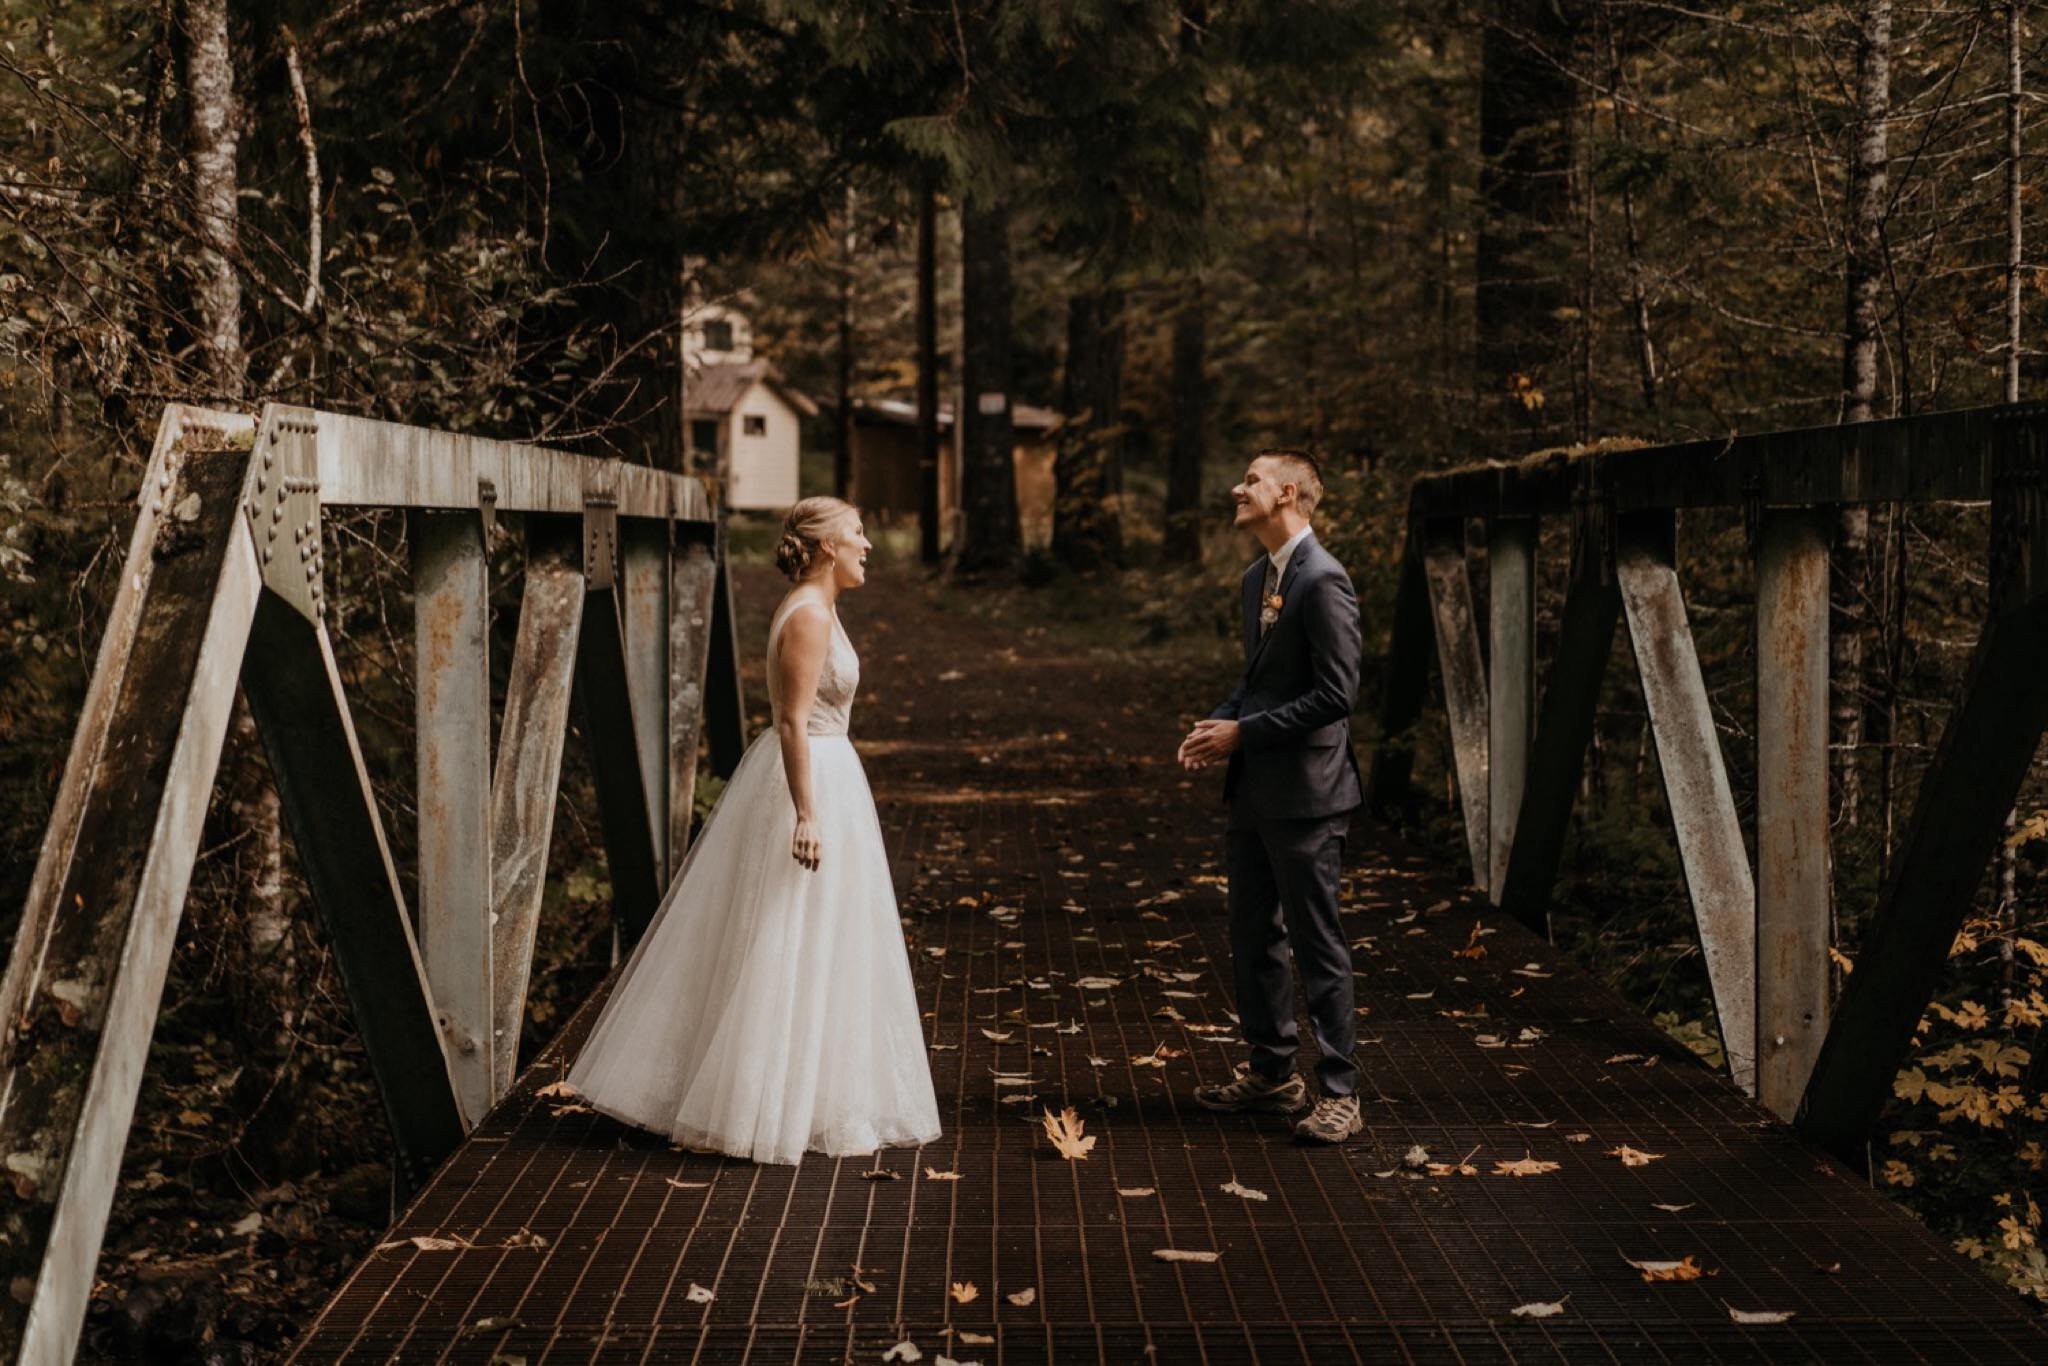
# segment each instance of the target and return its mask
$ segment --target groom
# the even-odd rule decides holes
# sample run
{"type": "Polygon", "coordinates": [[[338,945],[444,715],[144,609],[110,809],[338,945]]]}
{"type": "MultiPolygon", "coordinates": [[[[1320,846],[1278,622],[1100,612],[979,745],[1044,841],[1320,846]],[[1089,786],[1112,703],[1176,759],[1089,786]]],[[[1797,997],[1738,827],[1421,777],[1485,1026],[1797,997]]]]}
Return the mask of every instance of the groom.
{"type": "Polygon", "coordinates": [[[1298,1034],[1290,960],[1301,969],[1318,1053],[1317,1070],[1323,1096],[1294,1129],[1304,1142],[1340,1143],[1360,1131],[1351,958],[1339,917],[1338,886],[1347,829],[1363,793],[1347,730],[1360,670],[1361,630],[1355,592],[1344,568],[1316,542],[1309,521],[1323,489],[1314,457],[1289,447],[1260,451],[1233,492],[1236,527],[1253,533],[1265,551],[1246,571],[1241,588],[1247,666],[1232,695],[1181,742],[1179,759],[1191,771],[1226,760],[1228,902],[1238,1015],[1251,1055],[1248,1072],[1229,1084],[1197,1087],[1193,1099],[1213,1111],[1297,1113],[1306,1105],[1306,1084],[1293,1070],[1298,1034]]]}

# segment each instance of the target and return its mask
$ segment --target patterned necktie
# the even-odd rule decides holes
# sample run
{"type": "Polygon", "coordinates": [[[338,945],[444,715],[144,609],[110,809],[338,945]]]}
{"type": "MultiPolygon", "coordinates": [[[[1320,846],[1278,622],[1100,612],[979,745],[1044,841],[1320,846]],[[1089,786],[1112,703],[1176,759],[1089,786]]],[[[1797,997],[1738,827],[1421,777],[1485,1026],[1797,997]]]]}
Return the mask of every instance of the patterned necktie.
{"type": "Polygon", "coordinates": [[[1271,556],[1267,556],[1264,582],[1260,604],[1259,633],[1262,638],[1277,617],[1277,611],[1271,606],[1271,602],[1278,592],[1279,576],[1278,568],[1271,556]]]}

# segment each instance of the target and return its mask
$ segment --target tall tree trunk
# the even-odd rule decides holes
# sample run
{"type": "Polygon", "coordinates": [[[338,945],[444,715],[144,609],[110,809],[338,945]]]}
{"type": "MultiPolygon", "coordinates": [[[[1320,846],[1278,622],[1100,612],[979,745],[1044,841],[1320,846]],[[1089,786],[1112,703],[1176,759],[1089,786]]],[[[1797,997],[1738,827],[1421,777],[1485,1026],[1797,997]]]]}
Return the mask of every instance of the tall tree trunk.
{"type": "MultiPolygon", "coordinates": [[[[1634,193],[1634,176],[1623,179],[1622,200],[1627,289],[1631,333],[1640,389],[1645,411],[1654,411],[1658,401],[1658,365],[1651,328],[1642,256],[1641,234],[1634,193]]],[[[1629,143],[1624,111],[1624,74],[1611,16],[1608,12],[1605,36],[1609,71],[1611,115],[1615,142],[1625,148],[1629,143]]]]}
{"type": "Polygon", "coordinates": [[[839,273],[838,316],[837,400],[834,463],[834,495],[843,499],[848,497],[852,482],[852,429],[853,417],[852,384],[854,339],[853,290],[855,261],[854,192],[849,188],[846,195],[843,249],[839,273]]]}
{"type": "Polygon", "coordinates": [[[234,263],[238,233],[238,114],[227,0],[185,0],[184,19],[187,36],[188,149],[198,251],[197,305],[202,325],[202,347],[214,396],[231,403],[242,399],[246,385],[246,358],[241,338],[241,287],[234,263]]]}
{"type": "Polygon", "coordinates": [[[920,558],[926,565],[938,565],[941,555],[941,520],[939,468],[941,455],[938,418],[939,391],[937,329],[936,248],[937,194],[929,177],[921,189],[917,241],[917,341],[917,425],[920,525],[920,558]]]}
{"type": "Polygon", "coordinates": [[[1052,546],[1055,557],[1069,568],[1085,572],[1122,563],[1120,505],[1124,427],[1121,414],[1124,353],[1123,291],[1104,288],[1072,294],[1069,301],[1063,404],[1065,413],[1055,464],[1055,496],[1052,546]]]}
{"type": "MultiPolygon", "coordinates": [[[[1884,221],[1888,179],[1889,65],[1891,42],[1891,0],[1864,0],[1857,17],[1856,106],[1849,165],[1841,422],[1854,423],[1871,419],[1878,378],[1879,297],[1884,270],[1884,221]]],[[[1837,820],[1847,828],[1858,824],[1861,792],[1857,750],[1863,740],[1864,644],[1868,594],[1870,515],[1866,505],[1844,505],[1839,514],[1831,590],[1831,747],[1835,755],[1837,820]]]]}
{"type": "MultiPolygon", "coordinates": [[[[242,291],[234,261],[238,237],[238,107],[227,0],[186,0],[182,16],[186,31],[187,149],[199,250],[196,301],[210,386],[220,401],[237,405],[247,389],[247,360],[241,339],[242,291]]],[[[263,1056],[273,1056],[278,1035],[270,1023],[280,1020],[287,1033],[293,1024],[292,960],[284,888],[280,800],[260,754],[260,738],[245,700],[239,698],[233,714],[228,800],[233,820],[246,837],[236,857],[242,886],[243,934],[250,970],[243,978],[245,1040],[263,1056]]]]}
{"type": "Polygon", "coordinates": [[[961,498],[963,523],[955,550],[955,570],[965,574],[1009,572],[1015,565],[1020,547],[1013,450],[1012,389],[1013,384],[1010,213],[1005,201],[968,199],[962,210],[962,329],[963,333],[961,498]]]}
{"type": "Polygon", "coordinates": [[[1581,0],[1491,0],[1483,35],[1480,104],[1480,195],[1483,211],[1476,248],[1476,379],[1482,399],[1483,434],[1525,446],[1549,444],[1566,430],[1548,402],[1548,389],[1566,382],[1572,341],[1565,320],[1571,299],[1567,282],[1573,220],[1571,185],[1575,116],[1580,96],[1567,64],[1581,0]]]}
{"type": "MultiPolygon", "coordinates": [[[[2023,214],[2022,210],[2024,69],[2023,24],[2025,0],[2006,0],[2007,71],[2005,192],[2006,196],[2005,402],[2016,403],[2020,400],[2022,322],[2023,214]]],[[[1998,950],[2001,960],[2000,1006],[2010,1004],[2015,976],[2014,940],[2018,921],[2017,896],[2017,851],[2009,839],[2000,844],[2000,933],[1998,950]]],[[[2016,824],[2016,811],[2009,810],[2004,821],[2009,838],[2016,824]]]]}
{"type": "Polygon", "coordinates": [[[1182,301],[1173,322],[1171,391],[1172,431],[1169,453],[1163,549],[1168,563],[1199,565],[1202,555],[1202,478],[1207,446],[1207,409],[1206,356],[1207,302],[1201,283],[1196,277],[1182,301]]]}

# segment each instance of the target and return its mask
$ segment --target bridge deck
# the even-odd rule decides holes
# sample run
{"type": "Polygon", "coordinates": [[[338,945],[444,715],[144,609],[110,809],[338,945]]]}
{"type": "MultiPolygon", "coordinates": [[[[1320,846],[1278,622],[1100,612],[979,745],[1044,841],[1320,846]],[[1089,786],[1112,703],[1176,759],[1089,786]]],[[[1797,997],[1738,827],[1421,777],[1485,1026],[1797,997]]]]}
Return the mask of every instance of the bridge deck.
{"type": "MultiPolygon", "coordinates": [[[[1279,1119],[1217,1118],[1185,1100],[1196,1081],[1226,1078],[1235,1059],[1213,783],[1186,783],[1170,761],[1186,679],[1129,676],[1000,622],[948,614],[911,589],[881,588],[846,606],[868,677],[856,722],[890,834],[947,1133],[926,1149],[769,1168],[682,1151],[538,1091],[557,1077],[593,1015],[587,1007],[355,1271],[299,1344],[298,1361],[876,1361],[905,1338],[929,1361],[1296,1362],[1821,1360],[1828,1361],[2048,1361],[2042,1323],[1905,1212],[1826,1162],[1587,975],[1372,826],[1357,830],[1346,909],[1357,952],[1367,1132],[1342,1149],[1298,1148],[1279,1119]],[[1085,1162],[1061,1160],[1034,1121],[1043,1105],[1074,1104],[1099,1143],[1085,1162]],[[1627,1261],[1691,1258],[1706,1276],[1651,1285],[1627,1261]],[[1477,1175],[1408,1174],[1400,1159],[1419,1143],[1435,1162],[1470,1161],[1477,1175]],[[1560,1164],[1542,1175],[1495,1174],[1495,1163],[1530,1157],[1560,1164]],[[1483,960],[1453,958],[1477,922],[1489,929],[1483,960]],[[1218,1252],[1211,1264],[1155,1260],[1159,1247],[1218,1252]],[[1636,1168],[1606,1154],[1623,1144],[1662,1156],[1636,1168]],[[1790,1312],[1779,1324],[1738,1324],[1730,1310],[1790,1312]],[[1548,1319],[1512,1315],[1530,1302],[1563,1302],[1548,1319]],[[997,1086],[994,1071],[1030,1072],[1030,1086],[997,1086]],[[454,1250],[422,1250],[415,1236],[458,1241],[454,1250]],[[1077,988],[1090,975],[1120,979],[1112,990],[1077,988]]],[[[749,637],[758,639],[766,585],[745,583],[749,637]]]]}

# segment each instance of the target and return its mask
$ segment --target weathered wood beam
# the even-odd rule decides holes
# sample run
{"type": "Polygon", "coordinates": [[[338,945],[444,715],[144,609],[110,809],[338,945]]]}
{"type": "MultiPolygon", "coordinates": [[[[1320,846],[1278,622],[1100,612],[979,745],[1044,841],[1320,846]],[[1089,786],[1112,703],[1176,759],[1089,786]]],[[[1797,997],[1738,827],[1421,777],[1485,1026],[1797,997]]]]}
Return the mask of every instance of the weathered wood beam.
{"type": "Polygon", "coordinates": [[[0,1218],[0,1269],[13,1293],[0,1296],[0,1350],[20,1362],[67,1362],[75,1353],[172,949],[218,764],[259,588],[258,559],[239,509],[249,450],[209,451],[197,432],[187,431],[157,453],[151,473],[172,476],[149,487],[124,575],[130,594],[110,625],[84,720],[59,792],[61,820],[53,821],[9,964],[10,999],[0,1069],[0,1150],[10,1191],[0,1218]]]}
{"type": "Polygon", "coordinates": [[[654,846],[656,869],[665,885],[670,829],[668,814],[669,685],[668,652],[670,524],[635,520],[621,524],[621,597],[629,686],[638,745],[639,763],[654,846]]]}
{"type": "Polygon", "coordinates": [[[1451,733],[1457,793],[1464,822],[1473,883],[1485,890],[1490,872],[1489,840],[1488,713],[1487,685],[1465,555],[1462,521],[1433,522],[1425,528],[1423,559],[1446,709],[1451,733]]]}
{"type": "Polygon", "coordinates": [[[1585,470],[1591,469],[1620,513],[1689,507],[1812,506],[1852,502],[1983,501],[1993,496],[1991,447],[2012,431],[2037,441],[2048,435],[2048,405],[2037,403],[1981,408],[1855,424],[1747,435],[1628,450],[1538,456],[1422,476],[1414,485],[1412,508],[1430,517],[1565,514],[1585,470]]]}
{"type": "Polygon", "coordinates": [[[721,528],[717,545],[717,568],[703,704],[706,731],[713,768],[722,777],[730,777],[736,769],[747,745],[743,687],[740,678],[737,632],[724,533],[721,528]]]}
{"type": "Polygon", "coordinates": [[[498,511],[581,515],[586,489],[601,484],[616,490],[619,514],[626,517],[710,522],[716,511],[699,480],[643,466],[576,455],[527,444],[480,438],[339,414],[290,409],[318,426],[318,475],[324,504],[465,510],[476,507],[480,485],[487,483],[494,489],[498,511]]]}
{"type": "MultiPolygon", "coordinates": [[[[248,416],[173,404],[165,406],[145,469],[134,527],[60,784],[52,808],[16,936],[17,945],[40,944],[59,903],[57,891],[74,850],[87,792],[107,743],[112,707],[134,648],[141,607],[157,564],[149,549],[155,544],[161,519],[182,501],[168,496],[194,453],[218,450],[253,437],[254,424],[248,416]]],[[[16,950],[0,980],[0,1039],[4,1039],[5,1023],[20,1018],[40,961],[40,950],[16,950]]]]}
{"type": "Polygon", "coordinates": [[[678,537],[671,561],[668,629],[669,707],[668,787],[669,821],[667,878],[674,878],[687,851],[694,805],[696,775],[704,723],[706,686],[719,574],[715,545],[710,538],[692,534],[678,537]]]}
{"type": "Polygon", "coordinates": [[[409,527],[415,602],[419,943],[464,1112],[481,1117],[492,1101],[493,1058],[492,989],[491,700],[488,655],[488,562],[482,522],[477,513],[414,512],[409,527]]]}
{"type": "Polygon", "coordinates": [[[1374,811],[1391,814],[1406,806],[1410,791],[1414,752],[1414,733],[1426,699],[1433,630],[1429,593],[1421,557],[1412,534],[1402,556],[1393,609],[1385,667],[1380,732],[1371,767],[1367,799],[1374,811]]]}
{"type": "Polygon", "coordinates": [[[1675,568],[1669,514],[1648,514],[1619,521],[1615,569],[1682,863],[1715,1001],[1719,1026],[1732,1078],[1747,1091],[1755,1087],[1755,896],[1750,866],[1675,568]]]}
{"type": "MultiPolygon", "coordinates": [[[[2023,449],[2026,466],[2005,476],[2011,481],[1992,507],[1991,610],[1975,647],[1960,704],[1950,719],[1919,789],[1903,843],[1847,979],[1795,1121],[1804,1135],[1860,1170],[1867,1164],[1864,1145],[1912,1044],[1915,1027],[1946,970],[1950,949],[1972,903],[2048,721],[2048,537],[2038,457],[2023,449]]],[[[2039,451],[2048,441],[2014,432],[2011,436],[2039,451]]]]}
{"type": "Polygon", "coordinates": [[[1538,526],[1533,518],[1494,518],[1488,522],[1488,753],[1489,870],[1486,884],[1498,904],[1516,835],[1515,825],[1527,776],[1535,709],[1535,591],[1538,526]]]}
{"type": "Polygon", "coordinates": [[[499,753],[492,781],[493,922],[492,927],[494,1096],[503,1097],[515,1075],[535,938],[545,885],[559,780],[572,696],[572,681],[586,597],[580,554],[580,525],[577,519],[529,516],[525,582],[500,731],[499,753]]]}
{"type": "Polygon", "coordinates": [[[267,591],[258,603],[241,679],[271,766],[288,828],[340,970],[392,1129],[397,1180],[402,1190],[415,1190],[465,1135],[466,1127],[436,1012],[324,625],[278,595],[267,591]]]}
{"type": "Polygon", "coordinates": [[[1830,989],[1831,879],[1828,771],[1828,597],[1831,514],[1824,509],[1764,509],[1759,527],[1756,647],[1758,801],[1756,818],[1757,1096],[1783,1119],[1794,1118],[1827,1028],[1830,989]]]}
{"type": "Polygon", "coordinates": [[[1548,936],[1548,908],[1596,718],[1601,689],[1614,648],[1615,630],[1621,614],[1621,597],[1605,558],[1605,547],[1582,533],[1575,533],[1572,573],[1566,591],[1555,654],[1544,684],[1529,766],[1515,826],[1515,840],[1498,895],[1499,905],[1538,933],[1548,936]]]}
{"type": "Polygon", "coordinates": [[[622,614],[623,609],[616,536],[596,529],[610,521],[610,508],[594,508],[586,513],[584,580],[587,594],[578,638],[574,690],[581,729],[588,744],[600,811],[620,953],[629,953],[649,924],[663,890],[645,785],[622,614]]]}

